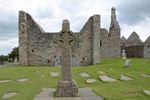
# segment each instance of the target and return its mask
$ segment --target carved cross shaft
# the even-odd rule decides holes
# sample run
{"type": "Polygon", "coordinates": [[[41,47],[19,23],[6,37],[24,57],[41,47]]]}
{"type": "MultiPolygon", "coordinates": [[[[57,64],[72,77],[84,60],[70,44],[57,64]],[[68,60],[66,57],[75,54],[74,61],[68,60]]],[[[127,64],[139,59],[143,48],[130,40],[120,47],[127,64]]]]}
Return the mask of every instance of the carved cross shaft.
{"type": "Polygon", "coordinates": [[[72,62],[71,58],[72,54],[71,53],[71,46],[75,45],[74,44],[74,34],[70,31],[69,26],[69,22],[68,20],[64,20],[63,22],[63,26],[62,30],[59,34],[58,39],[58,45],[61,47],[62,51],[62,81],[71,81],[72,79],[72,74],[71,67],[72,63],[71,60],[72,62]]]}

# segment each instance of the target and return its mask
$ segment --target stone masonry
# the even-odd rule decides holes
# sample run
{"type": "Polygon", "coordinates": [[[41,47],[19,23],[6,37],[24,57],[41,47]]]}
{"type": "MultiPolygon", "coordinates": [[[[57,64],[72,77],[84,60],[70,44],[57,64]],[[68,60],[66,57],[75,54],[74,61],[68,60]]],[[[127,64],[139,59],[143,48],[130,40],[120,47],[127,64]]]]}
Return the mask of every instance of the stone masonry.
{"type": "MultiPolygon", "coordinates": [[[[97,14],[90,17],[83,27],[80,32],[74,32],[74,37],[75,35],[76,40],[79,40],[79,42],[75,44],[77,48],[73,47],[71,49],[71,54],[72,66],[82,66],[100,63],[100,58],[119,58],[121,53],[120,48],[120,30],[119,25],[116,18],[115,8],[111,8],[111,23],[109,33],[108,32],[105,28],[101,28],[100,26],[101,24],[100,15],[97,14]]],[[[23,11],[19,11],[19,61],[21,65],[26,65],[24,66],[31,65],[41,65],[60,66],[62,63],[62,52],[60,48],[57,43],[54,42],[58,39],[59,32],[45,32],[34,20],[29,14],[23,11]]]]}
{"type": "Polygon", "coordinates": [[[71,49],[73,47],[75,47],[75,43],[78,42],[75,37],[73,32],[70,29],[70,25],[68,20],[63,20],[62,27],[62,31],[59,32],[58,38],[57,42],[60,47],[61,47],[61,51],[63,52],[62,55],[62,69],[61,67],[62,73],[62,78],[58,83],[56,91],[56,96],[64,96],[62,97],[66,96],[73,97],[79,96],[79,92],[78,87],[75,81],[76,80],[72,80],[72,70],[71,70],[72,65],[71,62],[72,64],[71,56],[72,58],[71,54],[72,56],[71,49]]]}

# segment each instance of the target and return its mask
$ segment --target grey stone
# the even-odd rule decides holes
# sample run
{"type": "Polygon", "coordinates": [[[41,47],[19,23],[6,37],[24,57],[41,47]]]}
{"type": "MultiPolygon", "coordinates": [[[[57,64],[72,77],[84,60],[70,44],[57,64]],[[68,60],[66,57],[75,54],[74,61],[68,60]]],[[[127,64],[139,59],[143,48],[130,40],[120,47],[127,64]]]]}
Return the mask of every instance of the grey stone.
{"type": "Polygon", "coordinates": [[[24,82],[28,80],[27,78],[23,78],[16,81],[20,82],[24,82]]]}
{"type": "Polygon", "coordinates": [[[97,81],[94,79],[87,79],[86,82],[89,83],[93,83],[97,81]]]}
{"type": "Polygon", "coordinates": [[[150,95],[150,90],[144,90],[144,93],[148,95],[150,95]]]}
{"type": "Polygon", "coordinates": [[[101,76],[99,76],[100,79],[105,82],[116,82],[116,79],[114,79],[105,75],[101,76]]]}
{"type": "Polygon", "coordinates": [[[17,95],[17,92],[9,92],[11,93],[7,93],[3,95],[3,98],[9,98],[14,96],[17,95]]]}
{"type": "MultiPolygon", "coordinates": [[[[111,19],[110,30],[106,30],[105,28],[101,28],[101,20],[100,15],[96,14],[90,17],[83,27],[80,31],[75,33],[74,35],[76,40],[82,41],[82,42],[74,44],[77,45],[76,48],[71,48],[72,52],[71,59],[72,57],[72,66],[82,66],[100,63],[100,55],[102,59],[103,58],[119,58],[120,56],[120,29],[119,24],[117,21],[115,8],[111,8],[111,19]]],[[[32,16],[27,13],[23,11],[19,11],[19,63],[22,65],[43,65],[54,66],[58,66],[62,65],[62,57],[61,57],[63,52],[61,51],[59,45],[54,43],[56,38],[57,40],[59,36],[59,32],[45,32],[37,23],[32,17],[32,16]]]]}
{"type": "Polygon", "coordinates": [[[10,80],[0,80],[0,83],[10,82],[10,80]]]}
{"type": "Polygon", "coordinates": [[[124,80],[126,81],[127,80],[134,80],[132,78],[124,75],[121,75],[121,78],[119,79],[124,80]]]}
{"type": "Polygon", "coordinates": [[[79,92],[82,94],[78,97],[53,97],[53,94],[56,89],[54,88],[42,88],[42,91],[33,99],[36,100],[102,100],[102,97],[96,95],[92,90],[92,88],[88,87],[84,88],[79,88],[79,92]]]}
{"type": "Polygon", "coordinates": [[[92,88],[91,87],[87,87],[85,88],[79,88],[79,92],[83,92],[92,91],[92,88]]]}
{"type": "Polygon", "coordinates": [[[150,78],[150,75],[145,74],[141,74],[141,76],[145,77],[150,78]]]}
{"type": "Polygon", "coordinates": [[[69,97],[64,97],[60,98],[56,98],[55,100],[83,100],[79,97],[71,97],[73,98],[69,97]]]}
{"type": "Polygon", "coordinates": [[[57,96],[74,97],[79,96],[79,92],[78,87],[75,81],[75,80],[72,79],[72,68],[71,70],[72,64],[71,57],[72,55],[71,48],[76,48],[75,43],[78,41],[75,38],[74,34],[70,29],[70,24],[68,20],[63,20],[62,27],[62,31],[59,32],[61,33],[59,33],[57,42],[60,47],[62,52],[63,52],[62,55],[62,66],[61,71],[62,69],[62,78],[58,83],[56,90],[56,96],[57,96]]]}
{"type": "Polygon", "coordinates": [[[51,76],[59,76],[59,73],[57,72],[51,72],[51,76]]]}
{"type": "Polygon", "coordinates": [[[80,75],[84,77],[89,77],[90,75],[86,73],[81,73],[80,75]]]}
{"type": "Polygon", "coordinates": [[[122,51],[122,59],[126,59],[126,54],[124,48],[122,51]]]}
{"type": "Polygon", "coordinates": [[[126,60],[125,63],[124,67],[130,67],[131,60],[130,62],[130,60],[126,60]]]}

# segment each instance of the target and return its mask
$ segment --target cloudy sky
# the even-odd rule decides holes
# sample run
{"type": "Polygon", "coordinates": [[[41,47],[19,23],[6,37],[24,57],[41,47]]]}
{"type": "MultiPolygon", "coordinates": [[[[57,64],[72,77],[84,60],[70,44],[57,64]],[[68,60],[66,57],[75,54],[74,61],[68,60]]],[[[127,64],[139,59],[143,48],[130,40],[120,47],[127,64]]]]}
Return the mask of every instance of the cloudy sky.
{"type": "Polygon", "coordinates": [[[61,24],[63,19],[67,19],[70,21],[71,29],[72,31],[76,32],[80,31],[83,26],[90,16],[94,15],[95,14],[100,14],[101,16],[101,27],[104,28],[109,29],[111,13],[110,11],[112,7],[116,7],[117,19],[121,28],[121,36],[125,36],[127,39],[133,31],[136,31],[142,40],[145,41],[150,34],[150,0],[0,0],[0,55],[7,55],[12,49],[13,48],[18,46],[18,13],[21,9],[22,10],[29,13],[40,26],[47,32],[59,32],[61,29],[61,24]]]}

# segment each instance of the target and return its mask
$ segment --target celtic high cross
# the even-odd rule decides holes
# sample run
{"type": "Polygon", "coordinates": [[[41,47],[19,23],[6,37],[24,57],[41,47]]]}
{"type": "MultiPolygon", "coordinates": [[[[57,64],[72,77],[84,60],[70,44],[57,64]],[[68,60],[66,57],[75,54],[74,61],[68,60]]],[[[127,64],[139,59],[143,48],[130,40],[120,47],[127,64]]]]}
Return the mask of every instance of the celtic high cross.
{"type": "Polygon", "coordinates": [[[62,73],[62,78],[58,83],[56,91],[56,96],[77,96],[79,95],[78,91],[78,87],[75,81],[75,80],[72,79],[72,72],[71,68],[72,62],[71,58],[72,56],[71,51],[71,47],[75,45],[76,40],[74,34],[70,29],[69,21],[67,20],[63,20],[62,26],[62,30],[59,33],[57,41],[58,45],[61,47],[62,55],[62,69],[61,67],[62,73]]]}

